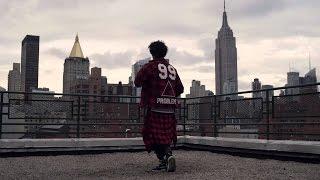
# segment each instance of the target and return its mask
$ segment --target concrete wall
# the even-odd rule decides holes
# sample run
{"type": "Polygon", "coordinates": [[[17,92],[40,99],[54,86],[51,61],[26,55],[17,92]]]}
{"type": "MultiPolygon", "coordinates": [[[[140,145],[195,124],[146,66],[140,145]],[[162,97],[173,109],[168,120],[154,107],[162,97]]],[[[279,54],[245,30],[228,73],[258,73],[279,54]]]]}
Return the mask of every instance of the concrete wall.
{"type": "MultiPolygon", "coordinates": [[[[7,139],[0,139],[0,154],[3,153],[34,152],[57,151],[62,151],[101,150],[109,150],[113,151],[124,150],[144,150],[144,146],[142,138],[85,138],[81,139],[7,139]]],[[[320,142],[302,141],[288,141],[266,140],[249,139],[229,138],[200,137],[193,136],[179,136],[177,146],[180,147],[186,145],[213,147],[232,148],[266,151],[275,151],[293,153],[313,154],[320,157],[320,142]]]]}

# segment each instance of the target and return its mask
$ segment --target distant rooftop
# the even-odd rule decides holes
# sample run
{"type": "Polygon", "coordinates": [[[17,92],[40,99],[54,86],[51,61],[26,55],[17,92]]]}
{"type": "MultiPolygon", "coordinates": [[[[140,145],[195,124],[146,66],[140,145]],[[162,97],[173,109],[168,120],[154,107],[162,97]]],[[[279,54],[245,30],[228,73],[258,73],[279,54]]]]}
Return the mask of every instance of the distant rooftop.
{"type": "Polygon", "coordinates": [[[176,155],[177,169],[175,173],[159,172],[153,172],[149,170],[159,162],[153,153],[142,152],[128,153],[110,153],[90,155],[72,155],[50,156],[11,157],[1,159],[0,164],[0,179],[19,179],[23,177],[27,179],[117,179],[137,179],[141,180],[158,179],[181,179],[185,180],[190,179],[280,179],[317,179],[320,175],[320,166],[316,164],[311,164],[286,161],[270,160],[264,160],[211,153],[202,151],[186,151],[181,150],[173,152],[176,155]]]}

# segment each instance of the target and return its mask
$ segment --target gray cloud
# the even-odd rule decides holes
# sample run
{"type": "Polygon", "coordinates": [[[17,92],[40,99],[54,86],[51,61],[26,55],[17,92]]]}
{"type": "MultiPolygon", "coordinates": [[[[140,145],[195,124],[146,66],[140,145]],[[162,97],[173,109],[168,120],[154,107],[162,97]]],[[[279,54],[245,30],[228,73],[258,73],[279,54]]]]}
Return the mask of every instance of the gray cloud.
{"type": "Polygon", "coordinates": [[[63,50],[56,48],[51,48],[46,51],[44,52],[55,57],[60,58],[58,59],[63,59],[67,57],[67,53],[63,50]]]}
{"type": "Polygon", "coordinates": [[[116,53],[106,52],[103,54],[94,54],[90,56],[90,61],[93,62],[93,65],[96,66],[104,68],[109,69],[126,68],[131,67],[131,61],[135,52],[129,51],[124,51],[126,52],[122,52],[116,53]]]}
{"type": "Polygon", "coordinates": [[[4,36],[0,36],[0,44],[1,42],[0,47],[1,45],[6,46],[11,45],[13,42],[11,39],[4,36]]]}
{"type": "Polygon", "coordinates": [[[214,73],[215,69],[215,67],[213,66],[208,66],[210,65],[206,66],[200,66],[196,68],[198,71],[198,72],[203,73],[214,73]]]}
{"type": "Polygon", "coordinates": [[[139,25],[138,25],[134,27],[136,30],[138,34],[143,35],[149,35],[147,34],[154,36],[168,34],[168,35],[183,36],[193,36],[196,34],[200,34],[205,33],[206,29],[202,29],[197,26],[193,24],[186,23],[186,24],[179,22],[174,22],[168,21],[168,22],[160,24],[154,24],[151,22],[147,24],[139,25]]]}
{"type": "Polygon", "coordinates": [[[176,64],[188,66],[193,66],[193,65],[201,63],[205,61],[205,57],[204,56],[200,56],[194,55],[188,52],[184,51],[179,51],[175,48],[171,48],[168,52],[167,58],[168,56],[168,58],[173,60],[176,64]]]}
{"type": "Polygon", "coordinates": [[[185,66],[182,68],[184,72],[185,71],[194,72],[208,74],[208,73],[212,73],[213,74],[215,70],[215,69],[214,65],[210,64],[206,65],[185,66]]]}
{"type": "MultiPolygon", "coordinates": [[[[106,68],[119,68],[130,67],[133,61],[150,57],[150,54],[146,50],[142,49],[139,52],[131,50],[120,52],[115,53],[111,52],[106,52],[102,54],[98,54],[98,53],[90,55],[90,61],[92,61],[95,66],[100,66],[106,68]]],[[[206,66],[200,64],[207,63],[211,63],[214,61],[202,55],[195,55],[186,51],[180,51],[175,47],[171,47],[168,51],[166,58],[170,60],[172,64],[174,64],[185,67],[186,69],[190,69],[194,70],[194,66],[198,72],[206,73],[213,70],[211,65],[206,66]]],[[[56,49],[50,49],[55,53],[56,49]]]]}
{"type": "Polygon", "coordinates": [[[251,80],[242,81],[244,80],[238,80],[238,87],[239,91],[251,90],[249,89],[251,89],[250,84],[251,86],[250,81],[251,80]]]}
{"type": "MultiPolygon", "coordinates": [[[[80,4],[81,0],[75,0],[69,1],[61,0],[47,1],[43,1],[39,0],[37,6],[37,10],[44,10],[61,9],[65,9],[78,8],[78,7],[80,4]]],[[[85,3],[84,0],[83,3],[85,3]]]]}
{"type": "Polygon", "coordinates": [[[204,57],[209,60],[211,59],[212,60],[214,59],[215,43],[215,39],[213,38],[207,38],[205,39],[201,39],[199,40],[197,46],[198,44],[199,49],[204,53],[204,57]]]}
{"type": "MultiPolygon", "coordinates": [[[[285,0],[269,1],[271,0],[248,0],[244,1],[226,1],[226,11],[228,12],[232,12],[233,15],[235,15],[235,18],[253,17],[262,16],[269,14],[272,12],[281,10],[286,7],[285,6],[285,0]]],[[[201,5],[197,10],[200,12],[207,14],[216,15],[220,15],[223,10],[223,1],[204,1],[201,5]],[[212,10],[214,9],[215,11],[212,10]]]]}
{"type": "MultiPolygon", "coordinates": [[[[83,5],[87,5],[89,6],[97,3],[101,3],[101,0],[89,0],[91,1],[83,0],[75,0],[69,1],[63,0],[59,0],[45,1],[39,0],[37,4],[38,11],[39,10],[43,10],[60,9],[71,9],[75,10],[81,6],[83,5]]],[[[110,4],[118,0],[104,0],[106,4],[110,4]]]]}
{"type": "Polygon", "coordinates": [[[233,13],[235,16],[235,17],[239,18],[239,16],[250,17],[256,17],[268,15],[268,14],[282,10],[285,8],[285,0],[270,1],[270,0],[248,0],[244,1],[241,1],[243,2],[237,1],[235,4],[236,8],[233,13]]]}

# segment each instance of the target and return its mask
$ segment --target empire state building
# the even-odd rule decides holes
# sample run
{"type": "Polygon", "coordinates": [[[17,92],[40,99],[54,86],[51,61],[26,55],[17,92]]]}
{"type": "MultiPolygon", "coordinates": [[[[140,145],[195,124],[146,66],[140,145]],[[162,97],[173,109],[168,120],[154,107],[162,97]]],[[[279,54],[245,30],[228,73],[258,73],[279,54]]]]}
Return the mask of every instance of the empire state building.
{"type": "Polygon", "coordinates": [[[216,94],[225,94],[238,92],[238,87],[237,64],[237,55],[236,40],[234,36],[233,37],[233,32],[229,25],[228,26],[227,14],[225,10],[225,6],[224,5],[223,19],[222,26],[218,33],[218,37],[215,41],[216,45],[215,54],[215,68],[216,90],[216,94]]]}

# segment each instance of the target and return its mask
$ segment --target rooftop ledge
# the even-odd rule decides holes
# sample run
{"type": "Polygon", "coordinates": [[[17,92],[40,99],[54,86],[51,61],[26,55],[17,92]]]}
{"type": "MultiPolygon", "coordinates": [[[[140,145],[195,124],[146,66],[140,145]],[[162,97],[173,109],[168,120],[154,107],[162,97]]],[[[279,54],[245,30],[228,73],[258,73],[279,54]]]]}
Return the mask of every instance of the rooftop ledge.
{"type": "MultiPolygon", "coordinates": [[[[297,158],[319,162],[320,162],[320,142],[316,141],[300,141],[278,140],[243,139],[236,138],[232,138],[187,136],[179,136],[178,139],[177,148],[188,149],[213,151],[216,152],[246,154],[278,157],[297,158]]],[[[50,156],[50,153],[79,153],[84,152],[88,153],[103,152],[132,151],[140,151],[144,150],[144,146],[142,138],[79,138],[81,139],[73,138],[69,139],[0,139],[0,156],[21,155],[28,155],[34,153],[46,153],[50,156]]]]}

